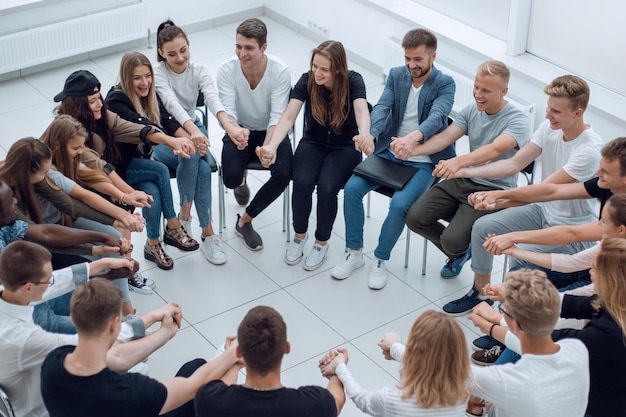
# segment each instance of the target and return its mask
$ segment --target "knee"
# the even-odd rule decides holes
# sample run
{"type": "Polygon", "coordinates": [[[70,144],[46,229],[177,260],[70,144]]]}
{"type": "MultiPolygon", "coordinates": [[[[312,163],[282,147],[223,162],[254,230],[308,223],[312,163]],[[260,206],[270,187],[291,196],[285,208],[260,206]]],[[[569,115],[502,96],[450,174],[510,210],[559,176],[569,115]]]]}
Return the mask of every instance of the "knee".
{"type": "Polygon", "coordinates": [[[394,216],[398,216],[404,218],[412,203],[404,199],[396,198],[392,197],[389,208],[389,214],[394,216]]]}
{"type": "Polygon", "coordinates": [[[233,189],[237,187],[242,184],[243,178],[243,171],[232,169],[228,170],[226,165],[223,165],[222,174],[222,180],[225,186],[230,189],[233,189]]]}
{"type": "Polygon", "coordinates": [[[344,187],[344,199],[352,201],[357,201],[362,200],[366,193],[360,185],[360,182],[358,178],[353,175],[346,183],[344,187]]]}

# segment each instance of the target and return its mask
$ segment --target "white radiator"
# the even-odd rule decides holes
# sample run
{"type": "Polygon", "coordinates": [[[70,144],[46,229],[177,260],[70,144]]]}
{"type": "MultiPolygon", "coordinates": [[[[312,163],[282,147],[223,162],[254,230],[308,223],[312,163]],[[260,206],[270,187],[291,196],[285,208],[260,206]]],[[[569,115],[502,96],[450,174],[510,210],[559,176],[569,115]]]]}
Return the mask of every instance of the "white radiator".
{"type": "Polygon", "coordinates": [[[146,37],[148,33],[148,28],[146,10],[144,2],[132,5],[94,14],[6,35],[0,36],[0,74],[18,70],[87,52],[146,37]]]}
{"type": "MultiPolygon", "coordinates": [[[[455,99],[451,113],[454,118],[462,108],[475,103],[473,96],[473,88],[474,80],[467,77],[436,62],[437,68],[454,79],[456,86],[455,99]]],[[[401,40],[396,37],[385,38],[384,51],[383,76],[386,78],[391,68],[398,66],[404,66],[404,52],[401,46],[401,40]]],[[[531,129],[535,129],[535,104],[523,104],[516,101],[507,96],[506,100],[523,111],[529,116],[531,129]]]]}

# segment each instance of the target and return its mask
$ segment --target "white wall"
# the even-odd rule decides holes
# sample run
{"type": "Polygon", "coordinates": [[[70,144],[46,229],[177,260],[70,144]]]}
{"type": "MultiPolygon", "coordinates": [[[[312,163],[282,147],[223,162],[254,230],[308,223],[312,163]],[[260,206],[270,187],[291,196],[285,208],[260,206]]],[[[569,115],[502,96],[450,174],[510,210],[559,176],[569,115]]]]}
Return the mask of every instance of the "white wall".
{"type": "MultiPolygon", "coordinates": [[[[265,0],[266,14],[279,20],[284,19],[300,26],[301,31],[309,32],[309,20],[328,29],[328,38],[342,41],[347,50],[367,60],[372,68],[382,71],[384,39],[390,36],[402,37],[408,30],[417,27],[424,27],[438,34],[439,42],[437,61],[472,78],[477,66],[487,59],[498,59],[504,61],[511,69],[512,77],[509,87],[509,94],[518,101],[537,104],[536,124],[543,122],[546,99],[542,88],[554,78],[569,72],[528,54],[512,57],[505,54],[506,44],[442,16],[428,11],[408,0],[317,0],[313,2],[304,2],[289,0],[265,0]]],[[[626,135],[626,99],[591,82],[591,102],[585,118],[606,141],[626,135]]],[[[616,65],[619,54],[608,54],[606,63],[596,61],[596,65],[616,65]]]]}

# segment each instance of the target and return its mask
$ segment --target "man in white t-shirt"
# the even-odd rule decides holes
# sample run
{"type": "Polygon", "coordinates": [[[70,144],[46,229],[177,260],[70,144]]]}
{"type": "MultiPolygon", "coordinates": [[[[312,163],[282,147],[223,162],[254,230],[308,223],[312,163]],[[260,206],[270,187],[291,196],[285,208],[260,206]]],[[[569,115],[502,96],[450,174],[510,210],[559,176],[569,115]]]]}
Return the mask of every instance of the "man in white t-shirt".
{"type": "Polygon", "coordinates": [[[271,177],[260,189],[249,204],[250,191],[246,182],[246,166],[253,161],[259,162],[257,148],[262,147],[274,128],[287,104],[291,87],[291,76],[287,66],[277,57],[265,54],[267,31],[265,24],[259,19],[254,18],[246,20],[239,25],[236,33],[236,57],[230,58],[220,65],[217,75],[217,81],[219,97],[226,111],[231,117],[228,123],[234,123],[245,128],[239,137],[224,136],[222,154],[223,180],[226,187],[233,189],[237,202],[242,206],[247,206],[243,215],[238,217],[235,230],[244,240],[247,247],[252,250],[260,250],[263,246],[261,237],[252,227],[251,221],[281,195],[291,179],[292,171],[292,150],[289,138],[285,137],[277,150],[276,162],[270,166],[271,177]]]}
{"type": "MultiPolygon", "coordinates": [[[[522,355],[518,362],[484,367],[472,366],[472,376],[469,386],[471,394],[493,403],[497,417],[522,416],[547,417],[556,416],[584,416],[586,408],[590,384],[589,371],[589,355],[585,345],[579,340],[567,338],[554,343],[551,334],[560,314],[561,305],[558,292],[542,271],[524,269],[508,273],[507,280],[499,289],[498,293],[503,299],[500,305],[500,315],[484,302],[469,317],[484,333],[489,333],[522,355]]],[[[480,402],[472,397],[469,406],[474,409],[480,402]]]]}
{"type": "MultiPolygon", "coordinates": [[[[522,169],[541,155],[541,166],[542,182],[560,184],[586,181],[592,177],[599,164],[600,154],[603,141],[582,118],[589,99],[589,87],[585,81],[573,75],[564,75],[556,78],[543,89],[548,96],[546,119],[535,132],[530,142],[511,158],[480,166],[460,169],[449,177],[464,178],[478,177],[495,178],[509,175],[522,169]]],[[[578,225],[592,222],[595,202],[588,200],[559,200],[514,207],[481,217],[473,225],[471,238],[472,268],[475,274],[474,288],[469,292],[475,294],[490,282],[493,257],[483,246],[488,235],[498,235],[519,230],[535,230],[562,224],[578,225]]],[[[444,311],[454,315],[465,314],[482,300],[469,294],[444,306],[444,311]]],[[[591,242],[579,242],[568,245],[558,246],[525,245],[526,249],[540,252],[575,253],[590,247],[591,242]]],[[[558,288],[570,284],[567,277],[561,277],[553,282],[558,288]]]]}

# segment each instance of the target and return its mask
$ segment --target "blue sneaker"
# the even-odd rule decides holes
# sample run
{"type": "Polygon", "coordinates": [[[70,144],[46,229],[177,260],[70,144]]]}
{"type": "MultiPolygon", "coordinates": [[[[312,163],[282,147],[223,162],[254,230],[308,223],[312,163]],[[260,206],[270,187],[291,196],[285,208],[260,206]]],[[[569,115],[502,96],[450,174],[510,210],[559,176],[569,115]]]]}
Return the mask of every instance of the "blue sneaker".
{"type": "Polygon", "coordinates": [[[487,335],[485,335],[480,337],[473,340],[472,345],[473,350],[489,350],[496,346],[501,346],[502,350],[504,349],[504,345],[497,340],[487,335]]]}
{"type": "Polygon", "coordinates": [[[448,314],[454,316],[462,315],[468,313],[477,305],[484,301],[491,305],[493,304],[493,301],[485,297],[481,299],[479,291],[472,287],[468,293],[459,299],[451,301],[443,306],[443,311],[448,314]]]}
{"type": "Polygon", "coordinates": [[[465,254],[457,258],[453,259],[450,258],[440,271],[441,278],[452,278],[457,277],[460,273],[464,264],[471,259],[471,246],[465,254]]]}

